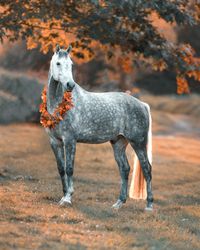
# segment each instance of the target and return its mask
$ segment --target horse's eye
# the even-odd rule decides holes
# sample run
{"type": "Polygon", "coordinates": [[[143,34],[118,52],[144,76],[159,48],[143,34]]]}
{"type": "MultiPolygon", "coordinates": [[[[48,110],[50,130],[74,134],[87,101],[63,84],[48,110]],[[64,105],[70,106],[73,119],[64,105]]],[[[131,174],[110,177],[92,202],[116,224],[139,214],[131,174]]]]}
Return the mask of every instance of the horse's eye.
{"type": "Polygon", "coordinates": [[[57,62],[56,65],[59,66],[60,64],[60,62],[57,62]]]}

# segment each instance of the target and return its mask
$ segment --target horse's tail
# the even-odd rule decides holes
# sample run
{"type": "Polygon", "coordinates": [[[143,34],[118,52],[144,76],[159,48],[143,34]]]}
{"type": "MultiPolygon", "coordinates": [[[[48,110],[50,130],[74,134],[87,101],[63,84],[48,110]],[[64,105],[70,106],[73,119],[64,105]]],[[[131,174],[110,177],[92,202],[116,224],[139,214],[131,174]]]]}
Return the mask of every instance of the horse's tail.
{"type": "Polygon", "coordinates": [[[149,163],[152,164],[152,118],[151,114],[150,107],[149,105],[145,103],[145,105],[147,109],[149,117],[149,126],[148,133],[147,148],[147,152],[149,163]]]}
{"type": "MultiPolygon", "coordinates": [[[[134,162],[133,173],[130,187],[129,192],[129,197],[135,199],[146,199],[147,197],[146,182],[144,178],[140,163],[138,159],[136,153],[135,155],[134,162]]],[[[148,112],[149,118],[149,125],[147,143],[147,153],[148,159],[150,164],[152,164],[152,119],[149,105],[145,103],[144,104],[148,112]]]]}

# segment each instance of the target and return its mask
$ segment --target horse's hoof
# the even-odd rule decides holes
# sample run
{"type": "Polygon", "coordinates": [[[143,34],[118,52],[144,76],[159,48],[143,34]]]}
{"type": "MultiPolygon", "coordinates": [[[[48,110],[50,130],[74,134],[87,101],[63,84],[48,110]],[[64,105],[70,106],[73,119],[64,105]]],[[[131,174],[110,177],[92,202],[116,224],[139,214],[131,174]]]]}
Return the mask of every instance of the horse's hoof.
{"type": "Polygon", "coordinates": [[[72,204],[71,198],[67,196],[65,197],[64,197],[60,200],[58,204],[61,206],[71,206],[72,204]]]}
{"type": "Polygon", "coordinates": [[[118,201],[114,204],[113,204],[112,208],[117,209],[121,208],[123,204],[124,203],[120,200],[116,200],[118,201]]]}
{"type": "Polygon", "coordinates": [[[153,210],[153,206],[151,205],[152,206],[147,206],[145,209],[145,211],[150,212],[154,211],[153,210]]]}

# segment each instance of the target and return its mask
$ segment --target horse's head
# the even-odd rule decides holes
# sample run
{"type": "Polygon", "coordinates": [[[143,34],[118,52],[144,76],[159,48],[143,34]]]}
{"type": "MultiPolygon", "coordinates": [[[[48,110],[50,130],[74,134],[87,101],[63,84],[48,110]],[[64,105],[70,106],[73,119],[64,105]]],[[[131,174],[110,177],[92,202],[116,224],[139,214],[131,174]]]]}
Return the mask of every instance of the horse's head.
{"type": "Polygon", "coordinates": [[[62,84],[67,91],[72,91],[75,85],[72,74],[72,64],[73,64],[69,54],[72,49],[72,48],[71,44],[66,50],[62,49],[57,45],[56,48],[55,52],[51,60],[51,74],[55,81],[62,83],[62,84]]]}

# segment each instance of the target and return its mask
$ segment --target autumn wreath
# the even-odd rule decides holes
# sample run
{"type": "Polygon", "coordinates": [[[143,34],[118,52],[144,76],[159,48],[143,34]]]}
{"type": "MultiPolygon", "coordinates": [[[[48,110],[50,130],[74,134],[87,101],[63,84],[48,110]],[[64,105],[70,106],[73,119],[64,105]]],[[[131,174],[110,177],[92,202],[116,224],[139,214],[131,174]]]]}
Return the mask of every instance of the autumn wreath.
{"type": "Polygon", "coordinates": [[[40,121],[41,124],[46,128],[55,128],[56,124],[58,124],[63,118],[66,112],[72,108],[73,106],[72,97],[71,92],[69,92],[65,91],[63,95],[62,102],[58,104],[53,113],[54,114],[50,114],[47,110],[47,93],[46,86],[43,91],[41,96],[42,102],[39,110],[41,114],[40,121]]]}

